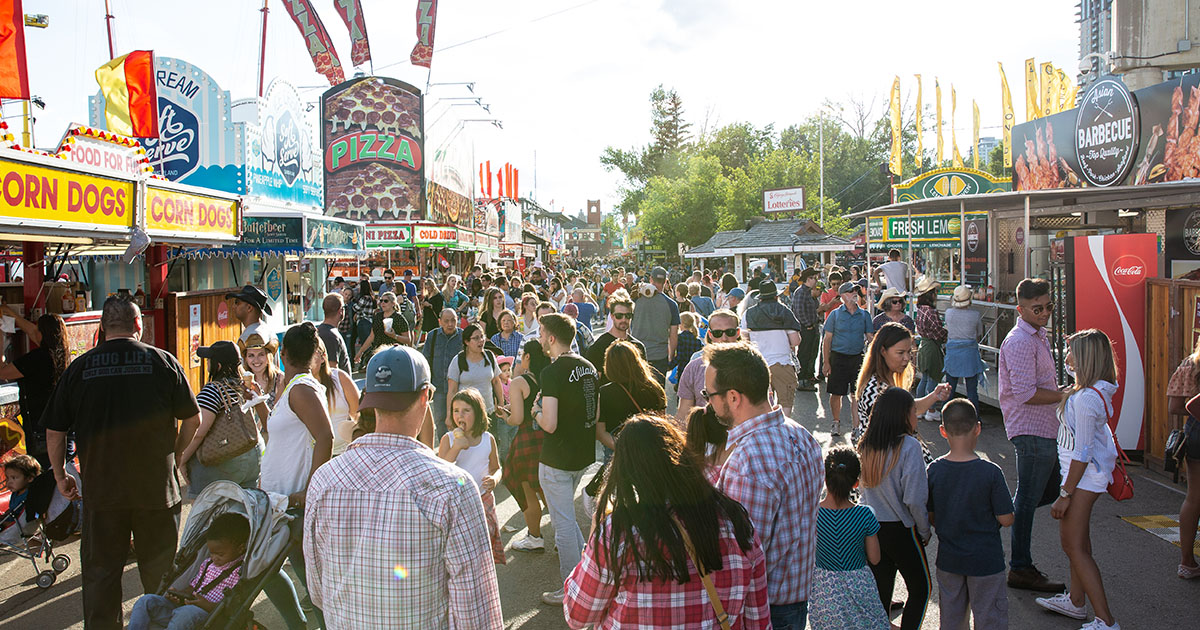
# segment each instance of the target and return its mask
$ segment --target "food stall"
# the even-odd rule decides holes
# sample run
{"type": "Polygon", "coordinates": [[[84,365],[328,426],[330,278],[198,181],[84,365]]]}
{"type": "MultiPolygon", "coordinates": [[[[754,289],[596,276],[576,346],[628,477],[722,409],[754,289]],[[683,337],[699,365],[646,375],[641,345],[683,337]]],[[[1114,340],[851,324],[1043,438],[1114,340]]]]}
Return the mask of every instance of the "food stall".
{"type": "Polygon", "coordinates": [[[684,257],[701,261],[702,266],[709,259],[732,259],[734,274],[743,285],[750,279],[752,271],[753,259],[766,261],[761,265],[776,272],[776,282],[786,282],[792,271],[801,267],[800,258],[805,255],[819,256],[831,253],[851,251],[854,246],[851,240],[828,234],[815,222],[807,219],[769,220],[758,218],[751,221],[747,229],[718,232],[705,243],[685,253],[684,257]]]}

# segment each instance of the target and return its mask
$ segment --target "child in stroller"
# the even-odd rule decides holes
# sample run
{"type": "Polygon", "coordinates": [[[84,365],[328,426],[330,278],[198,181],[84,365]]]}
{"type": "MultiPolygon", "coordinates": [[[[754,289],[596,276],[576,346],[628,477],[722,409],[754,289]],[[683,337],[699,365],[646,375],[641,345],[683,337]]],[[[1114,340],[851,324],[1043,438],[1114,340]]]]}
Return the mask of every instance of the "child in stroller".
{"type": "Polygon", "coordinates": [[[185,630],[201,627],[232,587],[238,583],[250,532],[249,522],[244,516],[230,511],[216,517],[206,531],[208,557],[203,560],[196,575],[185,589],[169,588],[165,595],[147,594],[139,598],[133,609],[128,628],[132,630],[145,630],[164,627],[170,630],[185,630]]]}
{"type": "Polygon", "coordinates": [[[56,491],[53,475],[43,472],[37,460],[26,454],[16,454],[3,459],[4,484],[9,493],[7,506],[0,518],[0,552],[7,552],[30,560],[38,574],[36,582],[40,588],[49,588],[70,564],[69,555],[54,555],[53,541],[65,539],[79,527],[80,503],[68,501],[56,491]],[[51,567],[38,571],[39,558],[51,567]]]}

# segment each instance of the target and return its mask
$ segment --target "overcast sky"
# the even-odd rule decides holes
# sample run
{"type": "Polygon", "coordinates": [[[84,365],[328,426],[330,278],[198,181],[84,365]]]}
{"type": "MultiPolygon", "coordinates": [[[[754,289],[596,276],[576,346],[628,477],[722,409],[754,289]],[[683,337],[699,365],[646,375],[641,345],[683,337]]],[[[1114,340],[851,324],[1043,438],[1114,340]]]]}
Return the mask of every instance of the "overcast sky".
{"type": "MultiPolygon", "coordinates": [[[[678,90],[694,128],[744,121],[781,129],[817,111],[823,99],[872,98],[881,114],[893,75],[899,75],[907,98],[912,99],[915,72],[924,75],[926,107],[932,107],[934,76],[943,84],[945,116],[949,117],[949,86],[953,82],[958,94],[957,130],[960,152],[967,156],[971,133],[971,98],[979,101],[984,135],[1000,136],[1000,89],[996,61],[1004,62],[1019,122],[1024,120],[1023,59],[1049,60],[1075,76],[1078,33],[1073,0],[1015,0],[985,3],[939,0],[904,3],[863,0],[850,2],[683,0],[479,0],[440,3],[431,82],[475,81],[475,90],[505,127],[469,124],[477,160],[508,161],[521,170],[522,194],[533,194],[540,203],[573,212],[598,197],[606,214],[617,199],[618,176],[605,172],[598,160],[605,146],[634,147],[649,142],[649,93],[659,84],[678,90]]],[[[262,0],[112,0],[117,56],[138,48],[189,61],[209,73],[235,100],[255,95],[262,0]]],[[[50,15],[50,29],[27,31],[31,90],[47,102],[37,121],[38,146],[54,145],[69,122],[87,122],[87,97],[98,90],[92,72],[108,59],[103,0],[25,0],[25,11],[50,15]]],[[[362,0],[376,73],[425,87],[427,72],[407,62],[414,41],[416,0],[362,0]]],[[[327,85],[313,69],[304,41],[279,0],[270,0],[266,78],[283,77],[299,87],[327,85]]],[[[349,37],[331,0],[312,0],[351,76],[349,37]]],[[[469,95],[462,86],[434,86],[426,103],[441,110],[436,98],[469,95]]],[[[476,108],[455,107],[450,111],[461,118],[490,117],[476,108]]],[[[321,89],[310,89],[301,96],[317,101],[321,89]]],[[[924,146],[934,145],[929,129],[924,146]]]]}

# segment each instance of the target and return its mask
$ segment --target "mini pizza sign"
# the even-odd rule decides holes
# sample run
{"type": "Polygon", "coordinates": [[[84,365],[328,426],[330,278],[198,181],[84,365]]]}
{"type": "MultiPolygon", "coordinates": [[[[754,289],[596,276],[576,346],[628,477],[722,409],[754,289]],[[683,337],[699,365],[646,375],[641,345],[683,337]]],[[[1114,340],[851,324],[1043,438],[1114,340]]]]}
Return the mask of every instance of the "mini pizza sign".
{"type": "Polygon", "coordinates": [[[325,213],[331,216],[363,221],[420,220],[425,218],[425,187],[423,153],[423,97],[417,88],[393,79],[378,77],[366,77],[342,83],[325,92],[322,98],[322,135],[325,196],[325,213]]]}

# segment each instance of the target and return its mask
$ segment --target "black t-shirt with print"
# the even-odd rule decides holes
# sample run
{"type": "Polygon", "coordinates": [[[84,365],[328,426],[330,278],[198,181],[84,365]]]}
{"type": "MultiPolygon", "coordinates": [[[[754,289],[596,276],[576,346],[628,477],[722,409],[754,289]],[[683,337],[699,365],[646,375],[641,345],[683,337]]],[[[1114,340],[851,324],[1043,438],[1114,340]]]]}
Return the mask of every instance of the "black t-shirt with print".
{"type": "Polygon", "coordinates": [[[79,446],[84,488],[89,502],[99,509],[161,509],[173,507],[181,500],[176,474],[174,447],[177,434],[176,420],[195,416],[200,412],[182,366],[167,352],[128,338],[108,340],[74,360],[61,377],[42,418],[45,428],[60,431],[75,430],[79,446]]]}
{"type": "Polygon", "coordinates": [[[558,405],[556,430],[552,433],[546,431],[543,442],[540,461],[548,466],[562,470],[573,471],[581,470],[595,461],[595,427],[597,416],[597,373],[592,364],[576,354],[563,354],[541,372],[542,397],[556,397],[558,405]]]}

